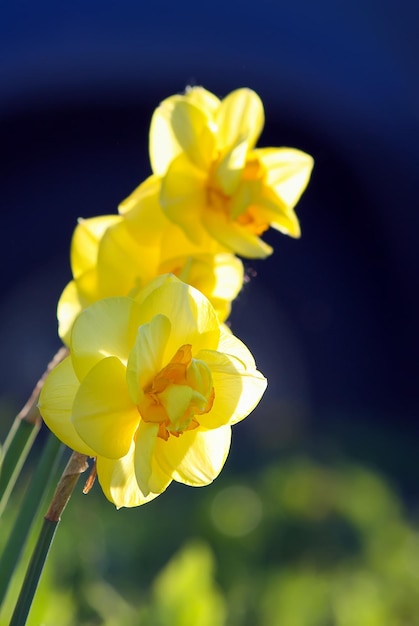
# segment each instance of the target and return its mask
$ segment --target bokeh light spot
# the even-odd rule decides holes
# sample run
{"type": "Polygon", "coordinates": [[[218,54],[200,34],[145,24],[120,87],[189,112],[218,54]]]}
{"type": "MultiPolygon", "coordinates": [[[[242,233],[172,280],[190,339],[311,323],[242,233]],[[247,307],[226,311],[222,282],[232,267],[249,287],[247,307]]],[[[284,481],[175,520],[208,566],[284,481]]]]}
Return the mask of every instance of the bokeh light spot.
{"type": "Polygon", "coordinates": [[[260,522],[262,518],[262,503],[257,493],[253,490],[247,487],[238,485],[225,488],[216,495],[212,503],[211,512],[214,523],[218,530],[226,535],[233,537],[242,537],[254,530],[260,522]]]}

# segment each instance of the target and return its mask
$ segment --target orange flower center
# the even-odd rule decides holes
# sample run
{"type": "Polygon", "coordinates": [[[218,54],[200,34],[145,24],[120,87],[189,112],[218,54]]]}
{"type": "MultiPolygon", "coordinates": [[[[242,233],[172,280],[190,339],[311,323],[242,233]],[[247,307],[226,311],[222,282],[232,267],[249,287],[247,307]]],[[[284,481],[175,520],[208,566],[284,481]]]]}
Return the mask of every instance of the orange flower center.
{"type": "Polygon", "coordinates": [[[247,202],[243,206],[240,214],[236,217],[232,219],[232,198],[223,192],[214,180],[214,173],[216,170],[217,161],[214,162],[206,187],[207,204],[212,210],[222,212],[228,220],[234,219],[241,226],[251,233],[259,236],[269,228],[269,221],[264,217],[263,212],[256,202],[252,202],[253,198],[252,188],[257,191],[256,196],[259,196],[262,185],[265,172],[264,168],[255,157],[246,162],[242,172],[241,181],[235,193],[241,195],[244,184],[247,188],[243,196],[243,202],[247,202]]]}
{"type": "Polygon", "coordinates": [[[192,358],[192,347],[189,343],[181,346],[167,365],[158,373],[144,390],[144,397],[138,408],[142,418],[146,422],[159,424],[158,437],[168,441],[170,434],[177,437],[184,432],[200,427],[195,415],[201,415],[210,411],[214,400],[214,391],[211,374],[207,365],[202,361],[192,358]]]}
{"type": "Polygon", "coordinates": [[[207,186],[206,190],[207,198],[207,203],[213,210],[220,211],[224,212],[228,217],[229,211],[230,197],[227,195],[213,183],[210,182],[207,186]]]}
{"type": "Polygon", "coordinates": [[[240,225],[245,227],[249,231],[253,234],[258,235],[258,236],[262,234],[269,228],[269,224],[260,214],[258,207],[251,205],[246,210],[244,213],[238,216],[237,221],[240,225]]]}

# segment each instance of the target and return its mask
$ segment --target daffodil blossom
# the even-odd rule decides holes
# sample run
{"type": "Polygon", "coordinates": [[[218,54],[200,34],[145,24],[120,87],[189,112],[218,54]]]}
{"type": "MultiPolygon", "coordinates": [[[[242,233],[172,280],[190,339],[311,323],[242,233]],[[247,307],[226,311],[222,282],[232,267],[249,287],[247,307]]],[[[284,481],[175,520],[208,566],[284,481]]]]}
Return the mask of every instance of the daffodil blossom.
{"type": "Polygon", "coordinates": [[[292,148],[254,148],[264,125],[264,110],[261,100],[255,92],[249,89],[237,89],[221,100],[201,87],[188,88],[184,95],[174,95],[163,101],[153,114],[150,130],[150,156],[153,173],[150,185],[156,177],[160,182],[159,201],[167,217],[182,228],[192,242],[199,244],[209,235],[228,249],[244,257],[267,257],[273,249],[259,238],[270,226],[293,237],[299,237],[300,229],[294,208],[308,182],[313,164],[312,156],[292,148]]]}
{"type": "Polygon", "coordinates": [[[118,507],[138,506],[156,497],[166,489],[172,480],[194,486],[207,485],[220,473],[230,448],[231,426],[246,417],[258,403],[266,388],[266,380],[256,368],[253,357],[245,345],[223,326],[210,302],[197,290],[171,275],[162,275],[149,283],[135,298],[115,297],[95,302],[78,316],[73,326],[69,356],[49,374],[40,396],[39,409],[48,427],[66,444],[76,451],[96,458],[98,478],[105,495],[118,507]]]}
{"type": "Polygon", "coordinates": [[[202,291],[211,301],[222,322],[228,317],[231,309],[231,302],[237,295],[243,285],[243,266],[240,260],[208,237],[205,245],[198,246],[190,242],[181,229],[168,220],[159,207],[157,195],[149,192],[149,184],[142,185],[125,201],[125,205],[135,202],[135,211],[130,211],[127,218],[120,215],[107,215],[79,221],[73,235],[71,249],[71,265],[74,278],[64,289],[58,304],[59,333],[64,342],[68,344],[73,323],[78,314],[87,306],[102,298],[119,295],[133,295],[159,274],[170,272],[202,291]]]}

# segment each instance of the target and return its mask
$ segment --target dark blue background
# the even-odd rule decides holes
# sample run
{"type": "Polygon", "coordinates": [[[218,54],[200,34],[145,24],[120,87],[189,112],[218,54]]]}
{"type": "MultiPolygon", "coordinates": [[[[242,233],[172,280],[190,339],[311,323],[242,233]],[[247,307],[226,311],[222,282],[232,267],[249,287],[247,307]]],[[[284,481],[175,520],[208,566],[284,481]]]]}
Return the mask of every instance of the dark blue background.
{"type": "Polygon", "coordinates": [[[290,145],[312,153],[316,162],[311,183],[298,208],[303,235],[297,242],[271,231],[267,238],[275,247],[274,256],[263,262],[247,262],[249,273],[255,276],[234,305],[233,329],[248,343],[270,383],[265,406],[274,416],[269,428],[280,428],[281,416],[314,424],[347,416],[353,421],[390,422],[409,432],[415,431],[419,405],[418,321],[418,166],[419,162],[418,5],[409,2],[303,0],[283,3],[277,1],[192,3],[184,0],[177,2],[143,2],[2,3],[0,20],[0,99],[1,205],[0,396],[18,409],[59,343],[56,337],[55,306],[63,286],[70,277],[68,259],[70,238],[77,218],[115,212],[118,203],[150,172],[147,151],[147,132],[152,111],[162,99],[190,84],[202,84],[221,97],[241,85],[256,89],[266,106],[266,127],[259,145],[290,145]]]}

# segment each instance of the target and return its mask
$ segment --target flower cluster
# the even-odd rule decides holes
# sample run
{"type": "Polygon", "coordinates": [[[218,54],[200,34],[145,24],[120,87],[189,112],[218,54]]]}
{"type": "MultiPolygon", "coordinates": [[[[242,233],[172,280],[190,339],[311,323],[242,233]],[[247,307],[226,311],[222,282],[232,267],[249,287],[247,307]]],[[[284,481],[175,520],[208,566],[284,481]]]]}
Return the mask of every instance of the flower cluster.
{"type": "Polygon", "coordinates": [[[309,179],[313,161],[306,153],[290,148],[254,148],[265,121],[261,99],[251,90],[239,89],[221,100],[203,88],[195,87],[165,100],[155,111],[150,126],[150,159],[153,172],[119,207],[119,213],[79,221],[72,238],[71,263],[73,278],[64,290],[58,304],[59,335],[69,348],[69,356],[49,374],[40,396],[39,409],[48,427],[72,449],[95,458],[99,482],[106,496],[118,507],[142,505],[162,493],[173,480],[195,486],[206,485],[220,473],[230,449],[231,426],[246,417],[258,403],[266,387],[266,380],[256,368],[251,352],[223,325],[243,284],[243,264],[236,254],[247,258],[264,257],[273,251],[260,237],[270,226],[292,236],[300,236],[299,224],[293,209],[309,179]]]}

